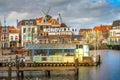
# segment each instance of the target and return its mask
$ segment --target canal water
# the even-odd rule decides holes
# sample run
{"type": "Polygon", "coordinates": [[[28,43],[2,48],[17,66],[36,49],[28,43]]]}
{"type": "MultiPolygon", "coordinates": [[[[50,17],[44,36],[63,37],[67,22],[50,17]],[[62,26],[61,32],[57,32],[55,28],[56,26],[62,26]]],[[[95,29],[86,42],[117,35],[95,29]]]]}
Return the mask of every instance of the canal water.
{"type": "MultiPolygon", "coordinates": [[[[94,67],[79,67],[79,75],[80,76],[76,77],[74,71],[51,71],[51,77],[49,77],[49,78],[44,75],[45,74],[44,71],[27,71],[23,74],[25,74],[25,76],[23,80],[120,80],[120,50],[101,50],[97,51],[99,52],[101,56],[101,60],[102,62],[100,66],[94,67]]],[[[0,80],[7,80],[7,72],[0,72],[0,80]]],[[[12,80],[17,80],[15,76],[16,76],[16,74],[14,71],[12,74],[13,77],[12,80]]]]}

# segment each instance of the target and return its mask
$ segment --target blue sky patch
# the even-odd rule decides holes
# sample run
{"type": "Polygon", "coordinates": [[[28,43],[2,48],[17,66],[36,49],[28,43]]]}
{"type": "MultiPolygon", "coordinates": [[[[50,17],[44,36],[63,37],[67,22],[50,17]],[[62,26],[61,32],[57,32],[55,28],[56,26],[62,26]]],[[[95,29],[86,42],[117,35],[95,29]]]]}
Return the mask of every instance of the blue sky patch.
{"type": "Polygon", "coordinates": [[[106,0],[106,4],[107,3],[116,8],[120,8],[120,0],[106,0]]]}

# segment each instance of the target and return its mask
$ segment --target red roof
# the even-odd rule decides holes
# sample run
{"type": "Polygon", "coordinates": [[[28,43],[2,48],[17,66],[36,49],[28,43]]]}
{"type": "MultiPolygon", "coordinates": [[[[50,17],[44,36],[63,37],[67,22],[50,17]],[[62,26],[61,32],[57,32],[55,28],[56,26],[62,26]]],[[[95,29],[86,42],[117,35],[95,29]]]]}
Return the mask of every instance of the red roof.
{"type": "Polygon", "coordinates": [[[17,29],[13,26],[10,26],[9,29],[10,30],[14,30],[17,29]]]}
{"type": "Polygon", "coordinates": [[[41,23],[43,18],[43,17],[39,18],[36,18],[36,21],[41,23]]]}
{"type": "Polygon", "coordinates": [[[10,26],[9,28],[9,32],[12,33],[18,33],[19,31],[19,29],[17,29],[13,26],[10,26]]]}
{"type": "Polygon", "coordinates": [[[54,24],[58,23],[56,19],[50,19],[48,22],[52,24],[54,24]]]}
{"type": "MultiPolygon", "coordinates": [[[[59,22],[55,19],[51,19],[47,21],[49,22],[47,23],[55,24],[59,22]]],[[[36,18],[36,20],[37,22],[41,23],[43,19],[43,17],[39,18],[36,18]]]]}
{"type": "Polygon", "coordinates": [[[112,25],[102,25],[98,26],[95,26],[93,29],[93,30],[98,31],[110,30],[111,26],[112,25]]]}

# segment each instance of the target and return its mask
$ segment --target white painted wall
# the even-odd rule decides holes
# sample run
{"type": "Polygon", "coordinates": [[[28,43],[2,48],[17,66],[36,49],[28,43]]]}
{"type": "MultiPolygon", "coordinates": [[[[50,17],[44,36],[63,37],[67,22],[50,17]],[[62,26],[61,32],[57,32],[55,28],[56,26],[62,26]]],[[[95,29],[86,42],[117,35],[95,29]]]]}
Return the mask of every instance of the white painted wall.
{"type": "MultiPolygon", "coordinates": [[[[32,36],[33,32],[32,34],[32,28],[35,28],[35,33],[33,34],[37,35],[37,26],[33,26],[29,25],[31,26],[25,25],[27,26],[21,26],[21,46],[24,46],[24,42],[25,43],[29,41],[28,38],[28,34],[30,34],[30,38],[31,36],[30,41],[31,43],[32,40],[32,36]],[[26,33],[23,33],[23,29],[26,28],[26,33]],[[23,36],[26,35],[26,39],[24,41],[23,36]],[[30,27],[31,31],[29,33],[28,30],[30,27]]],[[[34,41],[34,38],[33,39],[34,41]]]]}
{"type": "MultiPolygon", "coordinates": [[[[16,35],[17,37],[17,47],[19,47],[19,33],[9,33],[9,42],[11,41],[12,41],[11,38],[11,36],[13,36],[13,40],[14,40],[16,40],[15,37],[16,39],[16,35]]],[[[9,47],[10,47],[10,43],[9,43],[9,47]]]]}

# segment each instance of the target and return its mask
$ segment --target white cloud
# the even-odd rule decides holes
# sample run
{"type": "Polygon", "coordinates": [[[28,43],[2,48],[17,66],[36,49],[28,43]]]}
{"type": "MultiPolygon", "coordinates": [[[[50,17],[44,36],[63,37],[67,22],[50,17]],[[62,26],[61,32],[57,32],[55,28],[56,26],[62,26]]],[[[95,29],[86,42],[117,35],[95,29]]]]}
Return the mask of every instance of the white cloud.
{"type": "MultiPolygon", "coordinates": [[[[116,8],[112,6],[105,0],[13,0],[14,2],[14,3],[10,0],[0,0],[0,16],[8,15],[7,16],[7,24],[10,23],[16,22],[16,19],[20,20],[25,19],[29,19],[27,18],[33,19],[37,17],[39,17],[44,16],[41,14],[42,10],[47,10],[50,5],[51,9],[49,13],[49,15],[53,16],[53,18],[55,18],[59,15],[56,13],[60,12],[62,17],[63,22],[71,24],[75,24],[86,25],[92,26],[94,25],[106,23],[112,23],[113,19],[114,20],[120,19],[119,15],[120,11],[116,9],[116,8]]],[[[5,22],[3,21],[5,20],[1,19],[2,22],[5,22]]]]}
{"type": "Polygon", "coordinates": [[[69,22],[76,23],[85,23],[93,20],[93,18],[77,18],[75,19],[69,20],[69,22]]]}
{"type": "Polygon", "coordinates": [[[24,13],[20,13],[19,11],[19,13],[15,11],[11,11],[13,12],[10,12],[7,18],[9,21],[15,21],[17,19],[21,19],[19,20],[27,18],[29,14],[25,12],[24,13]]]}

